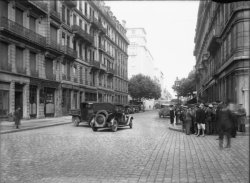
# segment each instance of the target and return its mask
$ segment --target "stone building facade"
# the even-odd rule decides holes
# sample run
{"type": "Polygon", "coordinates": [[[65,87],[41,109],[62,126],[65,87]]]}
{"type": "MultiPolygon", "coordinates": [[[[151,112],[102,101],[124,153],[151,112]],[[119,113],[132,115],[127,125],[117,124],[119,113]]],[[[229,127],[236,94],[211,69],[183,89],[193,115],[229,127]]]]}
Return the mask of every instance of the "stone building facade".
{"type": "Polygon", "coordinates": [[[22,1],[14,0],[1,0],[0,3],[0,111],[0,118],[5,118],[19,106],[22,108],[23,118],[41,118],[49,116],[56,116],[67,115],[70,109],[79,108],[81,102],[87,101],[120,103],[124,104],[128,103],[127,49],[129,41],[126,37],[126,31],[125,26],[121,25],[103,1],[86,1],[62,0],[38,1],[26,0],[22,1]]]}
{"type": "Polygon", "coordinates": [[[249,48],[250,40],[250,2],[246,1],[222,4],[210,1],[201,1],[199,7],[197,24],[196,29],[194,54],[196,57],[196,69],[198,81],[197,86],[197,92],[198,98],[208,102],[219,100],[220,101],[225,101],[228,99],[237,104],[243,104],[249,117],[249,80],[250,46],[249,48]]]}

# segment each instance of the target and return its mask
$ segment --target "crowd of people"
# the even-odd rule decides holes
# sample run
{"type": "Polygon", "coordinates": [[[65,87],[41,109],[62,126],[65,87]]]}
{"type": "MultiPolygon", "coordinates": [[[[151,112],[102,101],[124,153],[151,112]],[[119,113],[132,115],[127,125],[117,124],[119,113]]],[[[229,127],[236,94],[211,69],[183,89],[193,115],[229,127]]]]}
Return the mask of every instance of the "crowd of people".
{"type": "Polygon", "coordinates": [[[223,102],[217,101],[217,102],[202,104],[204,103],[176,106],[177,107],[172,106],[170,109],[170,123],[173,124],[176,118],[176,124],[182,124],[182,130],[186,135],[195,134],[197,137],[202,136],[214,134],[219,135],[219,147],[222,148],[223,146],[223,138],[225,135],[227,139],[227,143],[226,147],[230,147],[231,143],[230,142],[231,137],[235,138],[238,130],[240,132],[245,132],[246,112],[242,104],[234,104],[229,101],[223,102]]]}

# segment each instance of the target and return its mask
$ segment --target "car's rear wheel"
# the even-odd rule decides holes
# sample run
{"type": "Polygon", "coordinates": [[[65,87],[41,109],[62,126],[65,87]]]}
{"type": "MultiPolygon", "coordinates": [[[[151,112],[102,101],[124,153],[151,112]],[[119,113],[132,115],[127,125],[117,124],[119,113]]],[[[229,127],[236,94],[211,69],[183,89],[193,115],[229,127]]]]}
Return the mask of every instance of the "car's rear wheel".
{"type": "Polygon", "coordinates": [[[72,117],[72,119],[73,125],[77,127],[78,126],[79,126],[80,119],[78,118],[80,117],[72,117]]]}
{"type": "Polygon", "coordinates": [[[113,123],[112,127],[111,125],[111,130],[114,132],[116,132],[118,128],[118,124],[117,120],[114,120],[113,123]]]}

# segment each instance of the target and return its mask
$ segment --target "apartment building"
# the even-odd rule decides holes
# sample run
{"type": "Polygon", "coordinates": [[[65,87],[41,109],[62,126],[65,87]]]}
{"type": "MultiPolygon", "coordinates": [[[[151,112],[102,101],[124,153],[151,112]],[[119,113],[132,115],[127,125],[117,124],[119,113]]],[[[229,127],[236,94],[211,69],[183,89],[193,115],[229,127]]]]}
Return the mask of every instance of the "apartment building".
{"type": "Polygon", "coordinates": [[[56,116],[67,115],[70,109],[79,108],[81,102],[109,102],[126,104],[128,99],[127,60],[128,56],[127,53],[128,41],[126,37],[126,30],[115,17],[103,1],[93,1],[55,0],[45,1],[25,0],[21,1],[15,0],[0,0],[0,109],[0,118],[6,117],[19,106],[22,110],[23,118],[41,118],[49,116],[56,116]]]}
{"type": "Polygon", "coordinates": [[[250,58],[249,54],[250,48],[249,46],[250,42],[249,38],[250,34],[250,2],[246,1],[237,2],[222,4],[210,1],[201,1],[199,6],[198,17],[196,28],[195,43],[194,55],[196,56],[196,72],[199,80],[197,84],[197,91],[198,99],[202,99],[209,102],[216,101],[216,100],[225,101],[229,98],[233,103],[242,104],[246,109],[248,117],[249,115],[249,68],[250,58]]]}

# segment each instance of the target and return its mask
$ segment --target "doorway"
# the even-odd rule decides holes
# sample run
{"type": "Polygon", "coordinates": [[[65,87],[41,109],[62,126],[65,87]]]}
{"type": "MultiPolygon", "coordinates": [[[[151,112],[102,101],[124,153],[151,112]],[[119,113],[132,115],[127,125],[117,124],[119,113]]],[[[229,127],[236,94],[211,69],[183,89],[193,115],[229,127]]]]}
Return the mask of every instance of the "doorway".
{"type": "Polygon", "coordinates": [[[22,90],[23,86],[21,85],[15,85],[15,111],[19,106],[21,109],[21,119],[23,116],[23,94],[22,90]]]}

